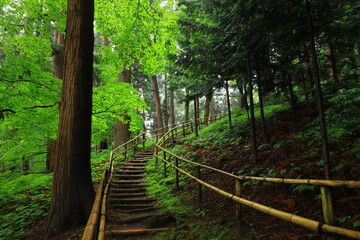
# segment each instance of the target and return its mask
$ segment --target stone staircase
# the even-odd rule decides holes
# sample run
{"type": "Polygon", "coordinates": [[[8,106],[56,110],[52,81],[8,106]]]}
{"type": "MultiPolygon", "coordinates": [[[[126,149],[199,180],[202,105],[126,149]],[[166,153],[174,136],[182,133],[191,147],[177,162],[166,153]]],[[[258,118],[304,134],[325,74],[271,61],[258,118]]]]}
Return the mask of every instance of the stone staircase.
{"type": "Polygon", "coordinates": [[[157,233],[166,231],[168,230],[168,226],[175,222],[174,217],[160,209],[156,202],[156,199],[147,195],[146,190],[146,186],[143,181],[145,174],[145,166],[149,158],[151,158],[153,153],[152,150],[146,150],[132,159],[122,164],[118,170],[114,172],[113,178],[111,182],[110,194],[108,200],[107,220],[106,231],[106,239],[150,239],[151,236],[157,233]]]}

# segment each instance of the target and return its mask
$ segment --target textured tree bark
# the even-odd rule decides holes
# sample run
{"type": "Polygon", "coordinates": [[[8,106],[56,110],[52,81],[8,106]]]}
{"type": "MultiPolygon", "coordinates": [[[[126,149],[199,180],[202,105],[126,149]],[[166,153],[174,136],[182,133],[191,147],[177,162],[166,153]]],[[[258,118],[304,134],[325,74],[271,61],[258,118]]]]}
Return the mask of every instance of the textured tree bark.
{"type": "Polygon", "coordinates": [[[213,98],[212,101],[210,103],[210,117],[211,115],[210,120],[211,123],[215,122],[215,116],[216,112],[215,107],[215,102],[213,98]]]}
{"type": "Polygon", "coordinates": [[[163,124],[161,108],[160,98],[158,84],[157,80],[157,76],[155,75],[153,76],[152,77],[152,84],[154,97],[156,110],[157,116],[157,124],[159,129],[160,129],[158,133],[161,134],[164,132],[162,128],[163,128],[163,124]]]}
{"type": "Polygon", "coordinates": [[[211,93],[206,94],[205,108],[204,115],[204,124],[207,126],[209,122],[210,108],[211,103],[213,94],[213,92],[209,92],[211,93]]]}
{"type": "MultiPolygon", "coordinates": [[[[128,141],[130,138],[131,133],[129,129],[130,129],[130,122],[129,124],[130,119],[129,116],[125,115],[122,115],[122,119],[123,117],[124,121],[117,121],[117,125],[115,131],[115,145],[116,147],[128,141]]],[[[131,70],[127,69],[123,69],[123,70],[119,75],[118,81],[121,82],[123,82],[131,84],[131,70]]]]}
{"type": "Polygon", "coordinates": [[[252,77],[250,67],[250,61],[251,60],[247,59],[247,73],[249,88],[250,107],[250,117],[251,129],[252,143],[252,147],[254,158],[254,162],[257,163],[258,161],[257,147],[256,138],[256,129],[255,122],[254,107],[253,94],[253,90],[252,77]]]}
{"type": "Polygon", "coordinates": [[[54,157],[56,145],[56,140],[52,139],[49,139],[48,144],[47,150],[46,163],[46,171],[48,172],[52,172],[54,169],[54,157]]]}
{"type": "Polygon", "coordinates": [[[189,100],[185,100],[185,122],[188,122],[189,120],[189,107],[190,101],[189,100]]]}
{"type": "Polygon", "coordinates": [[[264,137],[264,141],[267,142],[268,142],[267,132],[266,125],[264,110],[263,99],[262,80],[262,76],[260,70],[257,70],[257,79],[259,100],[259,104],[261,120],[263,133],[264,137]]]}
{"type": "Polygon", "coordinates": [[[60,32],[56,30],[54,30],[54,43],[56,43],[56,47],[54,50],[53,60],[54,62],[54,75],[56,78],[63,79],[64,59],[64,35],[60,32]]]}
{"type": "Polygon", "coordinates": [[[232,128],[232,125],[231,110],[230,98],[229,91],[229,85],[227,80],[225,84],[226,93],[227,107],[228,115],[229,123],[229,127],[232,128]]]}
{"type": "Polygon", "coordinates": [[[315,39],[313,27],[311,8],[309,0],[306,0],[307,19],[308,23],[309,38],[311,50],[312,60],[312,70],[313,78],[315,82],[316,91],[317,95],[317,102],[319,117],[320,126],[322,139],[322,148],[324,165],[324,169],[325,179],[329,180],[331,179],[330,174],[330,160],[328,144],[328,140],[326,124],[323,101],[321,86],[320,81],[319,70],[317,60],[317,55],[315,45],[315,39]]]}
{"type": "Polygon", "coordinates": [[[64,64],[64,78],[62,92],[62,99],[60,107],[60,114],[58,136],[56,151],[54,155],[55,163],[50,210],[49,215],[49,222],[45,239],[71,228],[85,224],[91,211],[95,195],[91,178],[90,153],[91,127],[92,101],[93,46],[94,46],[93,22],[94,16],[94,2],[86,0],[68,0],[67,11],[67,28],[64,64]]]}
{"type": "Polygon", "coordinates": [[[174,101],[174,91],[172,90],[170,90],[169,98],[170,104],[170,126],[173,127],[175,126],[175,116],[174,101]]]}

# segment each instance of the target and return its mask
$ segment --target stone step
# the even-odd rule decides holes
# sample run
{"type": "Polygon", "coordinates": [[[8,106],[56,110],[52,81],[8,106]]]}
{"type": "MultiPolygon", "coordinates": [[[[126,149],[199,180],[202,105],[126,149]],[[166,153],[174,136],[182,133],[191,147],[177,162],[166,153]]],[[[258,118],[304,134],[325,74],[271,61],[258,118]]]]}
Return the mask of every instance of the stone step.
{"type": "Polygon", "coordinates": [[[129,184],[139,184],[143,183],[143,181],[138,179],[134,180],[112,180],[111,183],[114,184],[120,185],[129,184]]]}
{"type": "Polygon", "coordinates": [[[139,163],[125,162],[127,163],[123,163],[123,166],[127,167],[132,166],[138,167],[142,167],[146,165],[146,163],[139,163]]]}
{"type": "Polygon", "coordinates": [[[139,179],[144,178],[144,174],[120,174],[122,175],[117,174],[112,176],[115,178],[128,179],[139,179]]]}
{"type": "Polygon", "coordinates": [[[123,199],[130,198],[135,198],[144,197],[146,196],[146,192],[144,190],[143,192],[139,192],[117,193],[112,193],[110,194],[110,198],[119,199],[119,198],[123,199]]]}
{"type": "Polygon", "coordinates": [[[111,190],[111,194],[130,194],[141,193],[145,193],[146,191],[146,189],[144,188],[112,188],[111,190]]]}
{"type": "Polygon", "coordinates": [[[138,210],[139,212],[146,211],[143,209],[154,209],[156,206],[154,204],[146,203],[141,204],[135,203],[137,204],[111,204],[109,207],[114,209],[129,210],[129,211],[134,210],[138,210]]]}
{"type": "Polygon", "coordinates": [[[116,171],[113,175],[113,177],[117,177],[119,175],[131,175],[140,174],[144,174],[145,172],[146,171],[136,170],[119,170],[121,171],[116,171]]]}
{"type": "Polygon", "coordinates": [[[154,234],[160,232],[168,231],[170,229],[166,228],[159,228],[149,229],[143,228],[145,229],[141,229],[123,230],[114,230],[110,231],[110,233],[113,237],[117,237],[134,236],[145,235],[150,234],[154,234]]]}
{"type": "Polygon", "coordinates": [[[116,188],[121,189],[125,189],[138,188],[136,189],[140,188],[144,188],[144,191],[147,186],[148,188],[148,185],[142,184],[129,184],[131,183],[116,184],[112,183],[112,187],[111,185],[112,190],[115,190],[116,188]]]}
{"type": "Polygon", "coordinates": [[[134,214],[147,212],[156,211],[160,209],[160,207],[156,206],[149,206],[151,207],[147,207],[136,209],[127,210],[126,212],[130,214],[134,214]]]}
{"type": "Polygon", "coordinates": [[[141,204],[145,204],[152,203],[156,201],[156,199],[150,198],[123,198],[119,199],[111,197],[108,200],[109,203],[112,204],[128,204],[132,205],[141,204]]]}
{"type": "Polygon", "coordinates": [[[124,166],[120,168],[123,170],[144,170],[145,167],[143,166],[124,166]]]}

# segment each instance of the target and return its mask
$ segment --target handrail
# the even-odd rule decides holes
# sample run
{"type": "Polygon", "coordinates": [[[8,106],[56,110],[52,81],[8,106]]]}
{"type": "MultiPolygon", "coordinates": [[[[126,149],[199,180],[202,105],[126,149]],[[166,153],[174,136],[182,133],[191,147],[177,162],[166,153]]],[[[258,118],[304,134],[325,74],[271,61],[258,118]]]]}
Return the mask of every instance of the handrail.
{"type": "MultiPolygon", "coordinates": [[[[98,190],[95,199],[92,210],[82,236],[82,240],[91,240],[96,239],[103,240],[105,235],[106,213],[106,204],[109,191],[111,183],[112,176],[114,171],[114,162],[118,157],[122,155],[126,158],[126,153],[133,148],[135,153],[137,145],[142,144],[145,149],[145,143],[147,139],[146,135],[156,132],[155,136],[158,141],[159,136],[163,137],[165,133],[159,133],[159,130],[168,129],[166,126],[162,128],[143,132],[131,139],[115,148],[110,152],[108,168],[104,170],[98,190]],[[116,151],[119,151],[122,147],[125,149],[115,155],[116,151]]],[[[192,121],[188,121],[179,125],[177,125],[182,127],[189,124],[192,124],[192,121]]],[[[199,118],[198,121],[202,121],[199,118]]]]}
{"type": "MultiPolygon", "coordinates": [[[[251,201],[245,199],[240,197],[241,193],[241,183],[245,180],[250,180],[266,182],[290,184],[303,184],[317,186],[321,186],[322,188],[333,187],[360,188],[360,181],[334,180],[308,179],[292,179],[264,177],[246,176],[239,176],[202,164],[190,161],[175,154],[166,149],[165,146],[166,138],[170,139],[169,135],[179,126],[171,129],[156,143],[154,155],[156,160],[161,159],[164,163],[164,174],[166,171],[166,164],[167,164],[176,169],[177,174],[176,177],[176,182],[178,186],[178,172],[180,172],[204,186],[224,196],[229,198],[238,203],[287,221],[312,230],[316,232],[331,234],[356,239],[360,239],[360,232],[344,228],[334,226],[329,223],[321,223],[317,221],[282,211],[251,201]],[[238,194],[234,195],[205,182],[198,178],[190,174],[178,167],[178,160],[200,167],[215,171],[231,177],[235,179],[239,189],[236,189],[238,194]],[[166,152],[169,160],[172,157],[176,159],[176,165],[166,160],[166,152]],[[161,157],[158,153],[161,149],[164,153],[164,157],[161,157]]],[[[324,197],[323,197],[323,201],[332,201],[324,197]]]]}

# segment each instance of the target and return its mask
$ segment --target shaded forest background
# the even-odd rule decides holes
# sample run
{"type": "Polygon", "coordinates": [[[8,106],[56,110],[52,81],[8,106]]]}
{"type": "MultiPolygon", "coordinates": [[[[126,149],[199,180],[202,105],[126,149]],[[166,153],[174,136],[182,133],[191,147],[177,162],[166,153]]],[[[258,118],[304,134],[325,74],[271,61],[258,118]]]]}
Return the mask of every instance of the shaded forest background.
{"type": "MultiPolygon", "coordinates": [[[[341,163],[332,164],[331,157],[341,151],[349,153],[355,160],[360,158],[359,126],[360,89],[359,85],[360,17],[360,1],[291,0],[271,1],[234,1],[230,0],[182,1],[95,1],[94,33],[95,39],[93,70],[93,100],[91,139],[93,183],[99,180],[98,170],[104,168],[107,150],[124,142],[137,133],[194,119],[194,106],[198,107],[199,116],[207,118],[215,114],[227,114],[227,129],[222,136],[236,142],[246,136],[250,141],[245,145],[238,144],[235,148],[244,148],[251,150],[246,159],[252,164],[264,164],[261,152],[265,149],[275,151],[298,140],[316,144],[316,150],[306,153],[318,158],[319,171],[311,177],[331,179],[334,168],[342,168],[352,161],[351,180],[358,180],[356,161],[346,159],[341,163]],[[272,129],[272,121],[268,120],[272,113],[285,108],[290,109],[293,125],[308,118],[307,129],[294,135],[291,139],[278,139],[272,129]],[[237,113],[244,113],[245,126],[236,119],[237,113]],[[308,115],[298,113],[305,108],[308,115]],[[272,110],[265,107],[280,105],[272,110]]],[[[58,125],[62,80],[64,73],[64,45],[66,37],[66,1],[22,1],[2,0],[0,5],[0,133],[1,221],[3,225],[0,236],[10,236],[15,239],[26,236],[25,227],[47,214],[50,192],[58,125]]],[[[349,173],[344,170],[343,175],[334,175],[340,179],[349,173]]]]}

